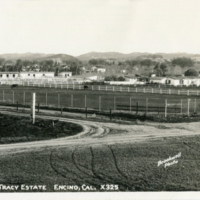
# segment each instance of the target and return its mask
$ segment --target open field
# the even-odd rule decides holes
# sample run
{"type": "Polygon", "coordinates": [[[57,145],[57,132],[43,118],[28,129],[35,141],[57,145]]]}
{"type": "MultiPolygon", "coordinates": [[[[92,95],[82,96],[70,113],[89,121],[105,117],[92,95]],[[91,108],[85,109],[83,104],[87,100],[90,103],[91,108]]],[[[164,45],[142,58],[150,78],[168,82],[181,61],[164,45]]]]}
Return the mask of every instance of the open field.
{"type": "Polygon", "coordinates": [[[48,120],[36,119],[35,124],[33,125],[30,120],[30,118],[24,117],[12,116],[0,114],[0,130],[1,128],[0,137],[0,144],[3,144],[21,142],[33,141],[42,140],[47,140],[49,139],[63,137],[75,135],[80,132],[83,131],[82,126],[75,124],[71,123],[61,122],[54,120],[48,120]]]}
{"type": "Polygon", "coordinates": [[[139,107],[142,106],[143,114],[146,107],[148,100],[148,106],[149,112],[154,112],[158,113],[159,109],[162,113],[164,110],[165,102],[166,98],[169,105],[168,111],[180,113],[180,105],[182,101],[182,113],[187,113],[188,107],[188,98],[190,98],[190,113],[198,112],[200,108],[200,96],[193,96],[166,94],[137,93],[133,92],[106,91],[76,90],[69,89],[47,88],[27,87],[21,86],[12,90],[11,90],[9,86],[1,86],[0,91],[0,101],[12,103],[26,104],[30,104],[31,98],[31,92],[36,92],[36,101],[42,105],[61,107],[87,108],[91,109],[100,110],[109,110],[110,108],[114,110],[120,110],[135,111],[137,103],[139,107]]]}
{"type": "MultiPolygon", "coordinates": [[[[75,136],[45,141],[13,144],[7,145],[0,145],[0,159],[1,171],[0,176],[1,184],[30,185],[47,185],[47,191],[59,191],[54,189],[54,185],[59,185],[78,186],[78,191],[188,191],[199,191],[200,187],[199,183],[200,175],[199,167],[200,163],[199,156],[200,156],[199,147],[200,149],[199,123],[166,124],[143,122],[138,122],[127,124],[105,123],[65,119],[58,117],[53,118],[62,121],[70,121],[81,124],[84,128],[83,132],[75,136]],[[173,157],[181,152],[181,157],[176,159],[177,163],[166,167],[162,163],[159,167],[157,162],[173,157]],[[90,185],[94,190],[84,190],[83,184],[90,185]],[[100,189],[105,183],[105,189],[100,189]]],[[[53,117],[41,116],[37,118],[50,119],[53,117]]],[[[23,115],[19,113],[9,113],[13,115],[23,115]]],[[[74,189],[68,189],[65,191],[77,191],[74,189]]],[[[58,190],[63,192],[66,190],[58,190]]],[[[7,113],[9,112],[1,111],[7,113]]]]}
{"type": "MultiPolygon", "coordinates": [[[[1,173],[0,178],[2,184],[6,184],[43,185],[47,185],[47,191],[54,191],[54,185],[75,185],[79,186],[81,191],[86,191],[80,187],[85,184],[92,186],[98,191],[118,191],[118,189],[109,189],[101,190],[101,185],[105,184],[114,185],[118,185],[120,191],[200,191],[200,186],[199,182],[200,176],[200,162],[199,157],[200,139],[199,135],[194,137],[186,137],[163,139],[139,143],[117,144],[86,145],[57,148],[45,148],[44,150],[27,152],[0,156],[1,173]],[[177,155],[180,151],[182,156],[178,159],[178,163],[165,168],[164,165],[157,166],[158,160],[164,160],[168,158],[177,155]]],[[[67,189],[67,191],[77,191],[72,189],[67,189]]]]}

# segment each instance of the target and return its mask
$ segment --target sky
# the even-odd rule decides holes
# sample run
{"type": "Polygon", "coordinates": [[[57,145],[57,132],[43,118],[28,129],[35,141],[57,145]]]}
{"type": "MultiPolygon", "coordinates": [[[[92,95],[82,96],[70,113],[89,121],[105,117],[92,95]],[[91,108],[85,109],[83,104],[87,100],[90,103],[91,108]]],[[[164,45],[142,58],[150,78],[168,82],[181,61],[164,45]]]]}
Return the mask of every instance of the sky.
{"type": "Polygon", "coordinates": [[[200,53],[200,0],[0,0],[0,54],[7,53],[24,53],[28,52],[37,53],[63,53],[76,56],[90,52],[119,52],[123,53],[140,52],[159,53],[157,52],[172,53],[179,52],[196,53],[200,53]]]}

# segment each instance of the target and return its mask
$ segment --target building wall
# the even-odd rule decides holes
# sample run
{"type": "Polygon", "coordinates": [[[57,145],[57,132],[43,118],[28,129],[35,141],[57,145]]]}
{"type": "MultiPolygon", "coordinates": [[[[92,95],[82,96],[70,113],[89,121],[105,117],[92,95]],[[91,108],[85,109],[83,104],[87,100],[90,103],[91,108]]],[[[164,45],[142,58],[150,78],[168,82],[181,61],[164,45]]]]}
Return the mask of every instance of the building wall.
{"type": "Polygon", "coordinates": [[[125,77],[125,81],[128,81],[132,83],[136,83],[137,81],[137,79],[135,78],[129,78],[125,77]]]}
{"type": "Polygon", "coordinates": [[[20,77],[23,78],[41,78],[50,77],[54,77],[54,73],[44,73],[46,72],[42,73],[30,73],[26,72],[28,73],[20,73],[20,77]]]}
{"type": "Polygon", "coordinates": [[[106,72],[106,69],[102,68],[97,68],[97,72],[106,72]]]}
{"type": "Polygon", "coordinates": [[[65,78],[70,77],[72,76],[72,72],[63,72],[59,74],[61,77],[67,77],[65,78]]]}
{"type": "Polygon", "coordinates": [[[162,79],[158,80],[150,79],[150,83],[154,83],[165,84],[166,79],[162,79]]]}
{"type": "Polygon", "coordinates": [[[13,79],[19,77],[19,73],[8,73],[10,72],[6,73],[1,73],[0,71],[0,78],[3,79],[13,79]]]}

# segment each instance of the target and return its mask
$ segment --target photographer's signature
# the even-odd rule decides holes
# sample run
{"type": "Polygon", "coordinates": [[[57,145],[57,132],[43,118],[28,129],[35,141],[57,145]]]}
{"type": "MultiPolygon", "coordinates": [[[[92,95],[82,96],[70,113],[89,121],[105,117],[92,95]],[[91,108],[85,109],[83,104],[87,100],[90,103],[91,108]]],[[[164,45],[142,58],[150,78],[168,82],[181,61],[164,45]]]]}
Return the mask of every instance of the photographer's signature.
{"type": "Polygon", "coordinates": [[[175,159],[182,157],[181,156],[181,152],[179,153],[173,157],[169,156],[169,158],[165,160],[161,161],[162,160],[158,161],[158,166],[157,164],[158,167],[163,164],[164,164],[165,169],[167,166],[171,166],[171,165],[179,163],[177,162],[179,161],[175,159]],[[171,161],[173,162],[170,162],[171,161]]]}

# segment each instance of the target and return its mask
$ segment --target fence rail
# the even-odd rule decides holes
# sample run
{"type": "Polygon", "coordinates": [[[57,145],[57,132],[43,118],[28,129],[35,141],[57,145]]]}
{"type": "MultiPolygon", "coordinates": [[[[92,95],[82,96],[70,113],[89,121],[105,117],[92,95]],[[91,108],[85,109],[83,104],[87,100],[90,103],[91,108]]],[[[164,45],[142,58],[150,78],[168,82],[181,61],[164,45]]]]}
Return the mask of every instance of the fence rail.
{"type": "MultiPolygon", "coordinates": [[[[103,91],[123,92],[139,93],[158,94],[178,95],[195,96],[199,96],[200,92],[200,90],[196,89],[197,90],[192,89],[188,89],[170,88],[171,89],[163,88],[157,88],[151,87],[153,88],[142,86],[144,87],[138,87],[132,86],[126,87],[128,86],[121,86],[101,85],[89,85],[88,83],[88,90],[103,91]]],[[[8,85],[17,84],[23,86],[37,87],[46,88],[53,88],[68,89],[79,90],[83,90],[85,89],[83,84],[79,84],[78,82],[63,82],[59,81],[55,82],[44,82],[36,81],[38,82],[28,81],[6,81],[8,82],[3,83],[8,85]]]]}
{"type": "MultiPolygon", "coordinates": [[[[164,99],[141,99],[130,97],[118,95],[119,96],[113,95],[101,94],[101,97],[97,94],[78,94],[80,93],[73,94],[68,94],[47,92],[43,93],[38,92],[36,95],[36,104],[38,104],[50,107],[65,108],[77,108],[82,109],[86,108],[100,111],[112,109],[112,110],[125,111],[132,113],[135,112],[136,114],[140,113],[144,113],[146,114],[150,113],[159,114],[163,114],[166,116],[169,114],[185,114],[189,116],[192,113],[196,113],[200,111],[200,100],[195,98],[193,99],[173,99],[175,98],[168,99],[162,98],[164,99]]],[[[2,90],[0,93],[0,101],[1,103],[28,105],[31,101],[31,92],[24,91],[18,90],[5,90],[7,91],[2,90]]]]}

